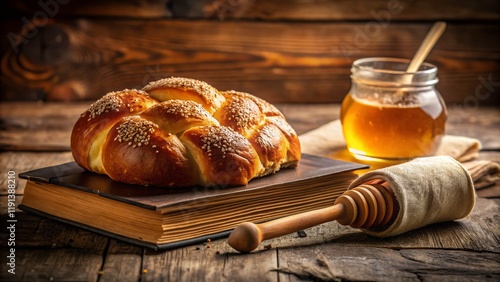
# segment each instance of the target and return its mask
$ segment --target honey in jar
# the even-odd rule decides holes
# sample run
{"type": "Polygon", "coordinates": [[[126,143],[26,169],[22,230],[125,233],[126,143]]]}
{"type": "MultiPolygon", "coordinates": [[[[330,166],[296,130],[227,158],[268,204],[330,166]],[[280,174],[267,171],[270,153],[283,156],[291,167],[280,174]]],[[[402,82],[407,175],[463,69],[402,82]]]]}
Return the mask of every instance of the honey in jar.
{"type": "Polygon", "coordinates": [[[437,149],[445,132],[446,114],[446,107],[440,95],[435,88],[437,68],[429,64],[424,64],[418,72],[411,74],[406,73],[405,70],[409,62],[403,59],[383,58],[369,58],[354,61],[352,71],[352,82],[351,89],[344,99],[341,110],[341,119],[344,137],[349,151],[357,158],[390,159],[409,159],[417,157],[432,155],[437,149]]]}

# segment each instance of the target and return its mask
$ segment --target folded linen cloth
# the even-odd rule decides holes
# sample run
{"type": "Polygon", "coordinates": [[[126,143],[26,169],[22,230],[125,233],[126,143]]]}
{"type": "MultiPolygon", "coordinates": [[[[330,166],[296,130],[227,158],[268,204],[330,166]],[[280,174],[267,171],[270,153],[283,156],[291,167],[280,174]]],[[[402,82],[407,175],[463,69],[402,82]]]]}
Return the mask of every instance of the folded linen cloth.
{"type": "Polygon", "coordinates": [[[351,189],[374,180],[386,182],[395,195],[399,208],[397,215],[392,223],[382,229],[362,229],[365,233],[379,237],[395,236],[421,227],[435,223],[455,220],[467,216],[472,210],[475,204],[475,193],[472,179],[466,168],[453,158],[446,156],[421,157],[405,163],[371,171],[357,178],[348,188],[351,189]]]}
{"type": "Polygon", "coordinates": [[[467,168],[471,175],[476,189],[482,189],[488,187],[493,183],[500,184],[500,164],[493,162],[485,160],[475,160],[463,163],[463,165],[467,168]]]}
{"type": "MultiPolygon", "coordinates": [[[[440,146],[435,154],[438,156],[449,156],[464,164],[467,169],[472,169],[471,172],[476,188],[482,188],[500,182],[500,165],[490,161],[483,161],[480,163],[468,163],[477,158],[481,145],[480,141],[474,138],[450,135],[443,136],[443,138],[440,146]]],[[[343,137],[341,121],[337,119],[313,130],[299,136],[303,153],[324,156],[330,156],[334,153],[339,152],[346,149],[346,144],[343,137]]]]}

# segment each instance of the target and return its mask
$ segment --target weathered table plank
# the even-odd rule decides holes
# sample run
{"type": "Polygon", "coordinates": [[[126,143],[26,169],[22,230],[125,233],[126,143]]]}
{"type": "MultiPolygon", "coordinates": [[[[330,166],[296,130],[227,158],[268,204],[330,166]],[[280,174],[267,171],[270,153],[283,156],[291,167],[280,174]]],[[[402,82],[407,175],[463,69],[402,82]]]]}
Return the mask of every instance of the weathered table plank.
{"type": "Polygon", "coordinates": [[[7,150],[49,151],[66,151],[70,150],[70,136],[73,126],[78,118],[89,106],[91,102],[84,102],[80,103],[27,103],[4,103],[0,104],[0,124],[2,128],[2,132],[0,132],[0,149],[7,150]]]}
{"type": "Polygon", "coordinates": [[[398,249],[335,245],[324,246],[319,245],[302,248],[279,249],[280,267],[280,281],[304,281],[295,277],[296,276],[310,280],[323,280],[330,281],[337,280],[360,281],[489,281],[497,281],[500,277],[500,264],[498,260],[499,253],[476,252],[463,250],[408,249],[398,249]],[[286,275],[291,272],[294,276],[286,275]]]}
{"type": "Polygon", "coordinates": [[[265,243],[262,247],[264,251],[248,254],[243,254],[237,253],[227,245],[227,239],[221,240],[225,246],[225,252],[226,258],[223,275],[225,281],[247,281],[251,279],[255,281],[278,281],[278,273],[271,271],[278,266],[278,254],[277,249],[274,248],[266,249],[265,243]]]}
{"type": "MultiPolygon", "coordinates": [[[[23,212],[16,212],[15,237],[15,277],[8,273],[9,265],[2,263],[0,267],[0,280],[12,281],[12,277],[16,281],[95,281],[103,263],[103,254],[108,238],[78,228],[23,212]]],[[[2,243],[1,254],[7,256],[12,246],[8,247],[2,243]]],[[[1,221],[6,223],[6,218],[2,216],[1,221]]]]}
{"type": "Polygon", "coordinates": [[[158,251],[146,250],[143,260],[143,268],[147,271],[147,275],[142,275],[142,281],[170,281],[174,280],[181,281],[197,281],[204,280],[215,281],[221,279],[225,263],[225,255],[221,254],[221,249],[225,247],[223,240],[220,240],[196,246],[190,246],[176,249],[164,252],[158,251]]]}
{"type": "MultiPolygon", "coordinates": [[[[17,210],[16,215],[16,267],[18,271],[17,280],[24,281],[48,280],[83,281],[148,281],[169,280],[184,281],[188,280],[221,281],[303,281],[296,274],[303,275],[307,281],[326,273],[335,279],[384,281],[395,280],[498,280],[500,276],[500,227],[498,215],[500,211],[500,198],[478,198],[477,206],[471,215],[459,221],[436,224],[392,238],[378,239],[367,235],[355,229],[330,222],[305,230],[305,237],[296,233],[266,241],[253,254],[240,254],[231,249],[223,239],[168,251],[153,251],[114,240],[98,234],[17,210]],[[324,257],[331,270],[319,265],[317,260],[324,257]],[[316,271],[312,274],[305,271],[305,265],[316,271]]],[[[36,138],[52,130],[68,135],[74,121],[89,104],[84,103],[63,109],[57,104],[50,104],[39,107],[13,103],[0,105],[0,117],[7,130],[2,132],[0,143],[11,132],[32,132],[36,138]],[[44,117],[38,121],[37,115],[44,117]]],[[[450,108],[449,133],[478,137],[488,150],[480,152],[480,159],[500,161],[500,148],[498,139],[500,120],[497,109],[492,107],[473,110],[465,114],[458,109],[450,108]]],[[[18,173],[32,169],[72,161],[70,151],[41,152],[13,150],[0,152],[0,210],[5,214],[7,201],[6,182],[7,172],[12,169],[18,173]]],[[[299,134],[307,131],[338,117],[339,105],[305,105],[284,104],[278,105],[299,134]]],[[[21,202],[25,181],[17,178],[16,203],[21,202]]],[[[3,264],[0,268],[2,278],[13,278],[6,275],[7,265],[3,264]]],[[[3,246],[0,250],[2,256],[9,250],[3,246]]]]}
{"type": "MultiPolygon", "coordinates": [[[[401,273],[402,269],[431,277],[449,275],[457,271],[468,272],[461,274],[469,278],[498,275],[498,258],[500,254],[499,225],[491,224],[500,211],[500,199],[478,199],[478,205],[475,211],[467,218],[458,222],[438,224],[420,229],[394,238],[383,239],[373,238],[348,227],[341,226],[334,222],[328,223],[306,230],[307,237],[300,237],[294,234],[266,241],[255,254],[239,254],[229,248],[225,239],[164,252],[146,250],[143,257],[142,248],[111,240],[110,246],[106,247],[107,238],[81,229],[28,214],[22,213],[18,233],[27,235],[18,239],[22,248],[17,254],[19,261],[18,267],[24,271],[29,269],[43,277],[61,278],[71,274],[68,270],[99,275],[101,281],[136,281],[139,276],[144,281],[155,281],[159,279],[182,280],[232,281],[252,277],[262,281],[276,281],[277,273],[271,270],[307,261],[313,265],[318,253],[324,253],[332,264],[350,259],[354,264],[357,260],[375,262],[358,265],[356,273],[334,274],[349,279],[360,279],[371,276],[377,267],[382,267],[373,279],[378,280],[390,280],[394,277],[405,278],[415,278],[407,273],[401,273]],[[448,272],[436,269],[421,269],[413,263],[412,259],[399,259],[399,256],[411,256],[437,258],[443,248],[447,253],[442,256],[457,264],[451,268],[447,267],[448,272]],[[75,263],[61,266],[60,260],[47,260],[47,257],[59,256],[75,263]],[[80,260],[86,262],[93,261],[93,269],[81,269],[80,260]],[[28,246],[38,246],[40,252],[26,252],[28,246]],[[457,254],[450,250],[467,250],[467,256],[457,254]],[[478,267],[464,267],[472,262],[478,267]],[[270,244],[272,249],[267,250],[262,246],[270,244]],[[64,269],[58,272],[55,268],[56,265],[64,269]],[[480,270],[486,266],[489,270],[480,270]],[[34,233],[33,237],[26,236],[34,233]]],[[[34,277],[26,273],[27,280],[34,277]]],[[[78,275],[77,279],[85,278],[78,275]]]]}
{"type": "MultiPolygon", "coordinates": [[[[72,127],[78,118],[89,106],[91,102],[84,102],[67,104],[63,103],[49,103],[43,104],[35,103],[8,102],[0,104],[0,124],[2,128],[0,135],[0,150],[69,150],[69,143],[72,127]]],[[[447,134],[467,136],[480,139],[484,149],[493,150],[500,150],[500,109],[496,107],[467,108],[461,105],[450,105],[449,110],[447,128],[447,134]]],[[[287,118],[288,122],[294,127],[299,135],[326,123],[339,118],[340,104],[276,104],[287,118]]]]}
{"type": "Polygon", "coordinates": [[[23,194],[26,181],[17,177],[20,173],[31,170],[73,161],[73,158],[71,152],[19,152],[7,151],[5,152],[0,152],[0,195],[6,195],[7,191],[7,173],[12,170],[16,173],[16,183],[17,185],[16,194],[21,195],[23,194]]]}
{"type": "Polygon", "coordinates": [[[142,259],[144,251],[142,247],[135,246],[111,239],[109,245],[104,255],[105,259],[102,269],[99,273],[99,282],[110,281],[139,281],[140,277],[148,273],[142,267],[142,259]]]}
{"type": "MultiPolygon", "coordinates": [[[[11,278],[7,272],[7,265],[3,262],[0,268],[2,281],[95,281],[102,263],[102,253],[90,245],[85,249],[70,249],[66,248],[62,249],[22,249],[20,248],[16,249],[16,257],[15,280],[2,280],[11,278]]],[[[2,250],[2,255],[6,252],[2,250]]]]}

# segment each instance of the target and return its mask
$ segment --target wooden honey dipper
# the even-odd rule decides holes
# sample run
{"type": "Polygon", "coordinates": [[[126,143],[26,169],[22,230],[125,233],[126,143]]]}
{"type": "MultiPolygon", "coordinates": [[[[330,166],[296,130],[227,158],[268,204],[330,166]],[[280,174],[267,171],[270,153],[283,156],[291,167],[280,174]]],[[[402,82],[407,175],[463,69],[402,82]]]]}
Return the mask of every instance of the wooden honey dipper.
{"type": "Polygon", "coordinates": [[[464,218],[474,209],[476,195],[473,182],[469,173],[465,167],[453,158],[446,156],[435,156],[431,157],[419,158],[401,164],[366,172],[351,183],[348,190],[336,200],[335,204],[331,207],[291,216],[256,225],[252,223],[245,223],[235,228],[229,237],[228,242],[233,248],[241,252],[249,252],[255,249],[261,241],[308,228],[329,221],[336,220],[341,224],[357,228],[370,235],[378,237],[385,237],[396,236],[415,229],[431,224],[464,218]]]}
{"type": "Polygon", "coordinates": [[[341,196],[337,198],[333,206],[300,214],[294,215],[271,221],[259,224],[246,222],[236,227],[230,235],[228,239],[229,245],[240,252],[249,252],[258,247],[261,241],[281,236],[312,227],[316,225],[335,220],[343,225],[348,225],[354,228],[374,228],[386,226],[395,218],[399,210],[399,206],[395,197],[388,183],[384,181],[377,180],[373,180],[345,192],[341,196]]]}

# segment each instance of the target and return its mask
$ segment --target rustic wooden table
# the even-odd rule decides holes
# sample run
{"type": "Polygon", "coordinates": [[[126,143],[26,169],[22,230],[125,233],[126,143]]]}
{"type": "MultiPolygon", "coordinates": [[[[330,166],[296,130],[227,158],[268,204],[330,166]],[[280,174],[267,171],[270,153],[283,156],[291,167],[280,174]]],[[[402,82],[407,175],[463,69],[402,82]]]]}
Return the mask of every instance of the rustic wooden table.
{"type": "MultiPolygon", "coordinates": [[[[16,210],[15,230],[2,227],[2,239],[0,275],[2,281],[199,281],[284,281],[315,280],[334,277],[339,280],[482,280],[500,281],[500,199],[481,193],[473,213],[463,220],[433,225],[389,239],[374,239],[356,230],[331,222],[298,233],[267,241],[268,249],[261,247],[252,254],[239,254],[232,250],[224,239],[167,251],[155,251],[131,245],[71,226],[16,210]],[[15,275],[8,272],[12,265],[4,262],[14,261],[15,275]]],[[[0,187],[2,214],[2,226],[7,223],[8,187],[9,170],[18,174],[24,171],[70,161],[72,157],[69,151],[69,136],[73,123],[89,104],[2,103],[0,107],[1,134],[0,139],[0,187]]],[[[449,107],[448,133],[479,138],[484,146],[478,158],[500,162],[500,110],[494,107],[472,108],[449,107]]],[[[279,106],[299,135],[338,117],[339,106],[330,104],[310,105],[283,104],[279,106]]],[[[15,201],[18,205],[22,199],[25,181],[15,177],[15,201]]]]}

